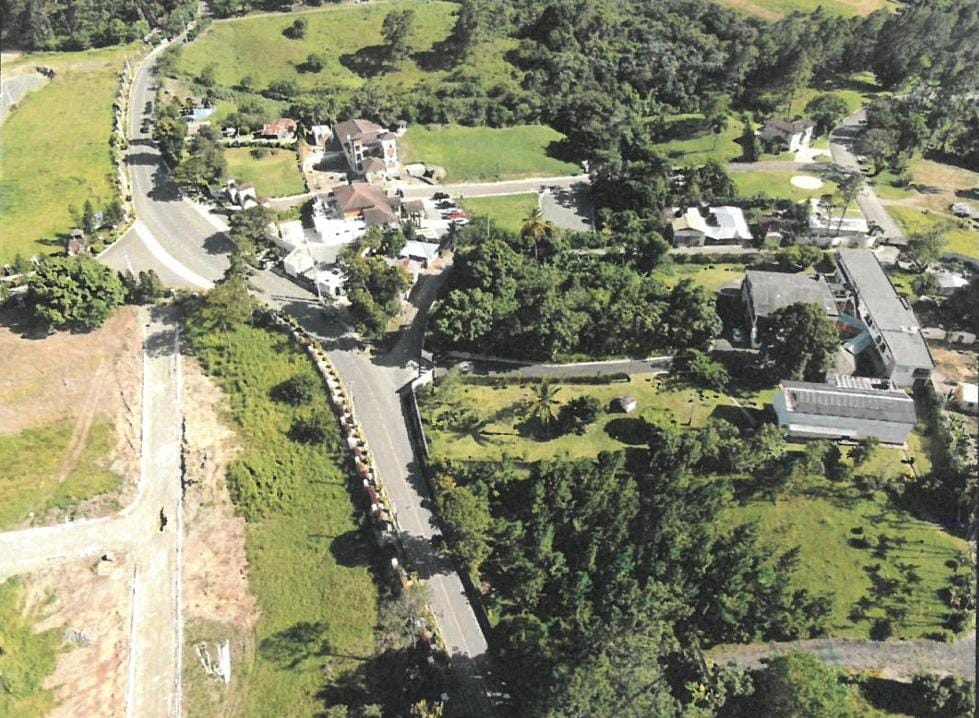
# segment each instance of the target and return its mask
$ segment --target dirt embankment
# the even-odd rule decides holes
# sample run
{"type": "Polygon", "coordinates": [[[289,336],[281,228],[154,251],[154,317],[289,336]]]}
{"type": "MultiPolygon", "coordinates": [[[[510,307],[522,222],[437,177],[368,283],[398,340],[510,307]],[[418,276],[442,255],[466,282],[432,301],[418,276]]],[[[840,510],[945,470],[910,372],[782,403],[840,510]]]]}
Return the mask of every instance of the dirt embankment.
{"type": "Polygon", "coordinates": [[[254,629],[260,611],[248,585],[248,568],[245,550],[245,520],[235,514],[226,483],[226,471],[236,452],[234,433],[221,420],[219,413],[223,394],[203,373],[195,361],[189,358],[184,364],[185,468],[184,530],[183,601],[185,629],[184,670],[184,705],[189,715],[236,715],[243,688],[236,682],[254,658],[254,629]],[[209,674],[202,663],[198,647],[204,647],[210,659],[217,660],[219,646],[225,639],[230,643],[231,681],[228,686],[217,676],[209,674]]]}
{"type": "MultiPolygon", "coordinates": [[[[73,509],[74,516],[93,517],[114,511],[131,500],[139,473],[140,399],[142,356],[142,331],[139,309],[126,307],[116,311],[102,328],[86,333],[59,332],[42,338],[24,338],[21,333],[24,328],[17,315],[5,311],[0,324],[0,434],[14,434],[63,422],[70,434],[67,444],[57,463],[57,482],[64,482],[76,468],[96,423],[111,421],[115,438],[112,450],[100,460],[104,468],[122,477],[120,490],[99,497],[73,509]]],[[[33,519],[34,526],[65,521],[64,512],[53,510],[33,519]]]]}

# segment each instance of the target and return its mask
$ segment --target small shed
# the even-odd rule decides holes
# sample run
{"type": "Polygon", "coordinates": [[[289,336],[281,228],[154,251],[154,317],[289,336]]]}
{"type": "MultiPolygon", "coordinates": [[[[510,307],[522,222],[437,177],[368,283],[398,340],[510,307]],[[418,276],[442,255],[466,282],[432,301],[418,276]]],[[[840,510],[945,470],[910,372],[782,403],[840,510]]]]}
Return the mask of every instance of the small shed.
{"type": "Polygon", "coordinates": [[[633,412],[637,409],[638,403],[635,397],[626,395],[617,398],[614,402],[614,407],[621,412],[628,414],[633,412]]]}

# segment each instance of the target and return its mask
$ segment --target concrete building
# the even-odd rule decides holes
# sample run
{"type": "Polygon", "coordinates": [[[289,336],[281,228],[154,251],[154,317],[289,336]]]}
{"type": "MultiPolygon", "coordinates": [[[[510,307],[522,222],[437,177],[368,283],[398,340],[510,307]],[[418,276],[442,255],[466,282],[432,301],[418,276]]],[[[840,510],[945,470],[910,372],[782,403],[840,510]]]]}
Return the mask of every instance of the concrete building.
{"type": "Polygon", "coordinates": [[[742,283],[741,292],[746,311],[751,346],[760,347],[759,334],[773,313],[782,308],[798,303],[812,303],[824,308],[830,319],[836,319],[839,313],[834,295],[829,285],[817,274],[815,278],[806,275],[789,273],[748,270],[742,283]]]}
{"type": "Polygon", "coordinates": [[[382,189],[364,182],[354,182],[354,183],[334,189],[333,198],[338,217],[348,220],[361,219],[367,226],[396,227],[400,226],[400,198],[387,196],[382,189]]]}
{"type": "Polygon", "coordinates": [[[813,121],[802,118],[798,118],[791,121],[773,117],[766,121],[765,125],[759,133],[759,138],[769,150],[781,149],[793,152],[804,147],[808,147],[811,141],[815,125],[813,121]]]}
{"type": "Polygon", "coordinates": [[[745,241],[751,240],[752,236],[741,209],[733,206],[707,207],[706,218],[698,207],[687,208],[682,214],[678,209],[674,209],[674,218],[671,223],[674,246],[702,246],[706,244],[740,244],[745,241]]]}
{"type": "Polygon", "coordinates": [[[836,279],[846,293],[841,312],[861,321],[870,334],[874,359],[882,374],[901,387],[911,387],[916,380],[929,378],[934,365],[931,355],[916,318],[907,300],[896,292],[874,253],[868,250],[843,249],[839,253],[836,279]]]}
{"type": "Polygon", "coordinates": [[[902,445],[915,426],[917,419],[913,400],[906,392],[899,390],[888,380],[829,375],[825,384],[784,380],[776,391],[773,403],[779,424],[790,438],[806,439],[857,440],[874,437],[884,443],[902,445]]]}
{"type": "Polygon", "coordinates": [[[397,135],[374,123],[363,119],[355,119],[338,123],[334,128],[333,135],[341,145],[351,171],[359,175],[364,175],[369,171],[375,175],[379,168],[389,176],[397,175],[399,166],[397,143],[397,135]],[[382,164],[372,163],[370,170],[365,163],[372,158],[376,159],[382,164]]]}

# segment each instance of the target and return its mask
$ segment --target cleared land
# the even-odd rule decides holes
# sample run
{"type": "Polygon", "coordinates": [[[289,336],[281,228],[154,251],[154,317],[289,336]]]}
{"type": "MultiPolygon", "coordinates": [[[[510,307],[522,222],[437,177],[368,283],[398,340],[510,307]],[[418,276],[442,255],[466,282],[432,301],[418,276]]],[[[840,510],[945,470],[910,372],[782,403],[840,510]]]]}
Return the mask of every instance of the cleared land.
{"type": "Polygon", "coordinates": [[[279,197],[299,194],[306,191],[295,152],[283,149],[259,150],[260,156],[256,158],[253,154],[256,148],[230,148],[225,151],[228,167],[229,176],[233,177],[240,183],[253,183],[259,195],[267,197],[279,197]]]}
{"type": "MultiPolygon", "coordinates": [[[[377,77],[384,85],[403,87],[425,80],[444,78],[452,69],[444,67],[444,54],[438,51],[437,44],[448,36],[454,23],[455,3],[407,1],[328,8],[316,11],[216,21],[201,37],[183,49],[177,72],[182,77],[195,79],[208,65],[214,65],[217,83],[226,87],[237,86],[244,77],[251,77],[255,88],[262,89],[275,80],[293,80],[304,90],[321,89],[350,91],[362,86],[367,79],[377,77]],[[395,6],[413,9],[416,13],[412,46],[417,51],[398,68],[384,63],[381,29],[384,18],[395,6]],[[308,28],[303,39],[290,39],[282,33],[298,16],[307,19],[308,28]],[[322,54],[325,66],[319,73],[306,71],[305,62],[310,53],[322,54]]],[[[508,40],[489,43],[472,54],[477,59],[472,68],[488,83],[507,82],[515,77],[515,69],[502,58],[515,42],[508,40]]]]}
{"type": "Polygon", "coordinates": [[[400,158],[402,163],[421,162],[444,167],[447,174],[446,181],[518,179],[516,178],[576,175],[582,173],[579,165],[553,158],[553,147],[563,139],[562,134],[548,127],[540,125],[523,125],[506,128],[472,127],[447,125],[410,127],[400,142],[400,158]]]}
{"type": "Polygon", "coordinates": [[[4,326],[0,330],[0,466],[6,467],[0,478],[0,528],[11,527],[31,519],[32,524],[64,519],[65,510],[91,516],[117,508],[125,493],[132,489],[138,469],[139,423],[139,388],[141,373],[141,336],[136,308],[120,309],[102,328],[86,334],[59,333],[40,339],[21,338],[20,315],[10,311],[0,314],[4,326]]]}
{"type": "Polygon", "coordinates": [[[848,17],[868,15],[879,9],[898,7],[897,3],[886,0],[719,0],[720,4],[769,20],[777,20],[793,12],[810,13],[821,7],[827,13],[848,17]]]}
{"type": "Polygon", "coordinates": [[[975,230],[967,221],[960,220],[949,213],[940,213],[908,206],[891,204],[887,207],[888,211],[899,222],[906,232],[911,233],[928,230],[936,227],[945,229],[946,246],[944,251],[963,255],[974,258],[979,258],[979,231],[975,230]]]}
{"type": "Polygon", "coordinates": [[[115,197],[115,189],[109,141],[113,122],[113,105],[125,59],[136,62],[143,51],[140,45],[53,55],[33,55],[20,61],[11,71],[22,71],[25,63],[49,65],[57,71],[56,77],[44,87],[28,95],[4,123],[0,139],[0,224],[3,228],[3,240],[0,244],[0,264],[9,262],[19,253],[28,256],[59,251],[64,245],[58,237],[67,233],[75,224],[68,206],[80,209],[87,198],[99,209],[115,197]]]}
{"type": "MultiPolygon", "coordinates": [[[[672,287],[684,279],[690,279],[696,284],[705,288],[708,292],[713,293],[723,287],[740,285],[744,277],[746,265],[738,263],[723,263],[705,265],[701,264],[674,264],[656,269],[655,274],[656,278],[668,287],[672,287]]],[[[737,247],[733,247],[731,251],[737,251],[737,247]]]]}
{"type": "Polygon", "coordinates": [[[257,599],[260,615],[255,631],[256,650],[251,663],[238,668],[246,673],[238,687],[243,693],[240,716],[315,716],[324,708],[316,693],[325,685],[373,658],[378,591],[370,572],[373,551],[357,520],[346,474],[337,461],[341,453],[338,432],[319,444],[297,443],[287,435],[296,419],[314,414],[333,415],[322,390],[306,405],[297,407],[270,398],[272,388],[296,375],[316,377],[311,364],[284,335],[243,326],[228,334],[202,334],[190,329],[195,353],[228,396],[228,407],[242,450],[229,469],[229,485],[239,512],[248,517],[245,534],[251,589],[257,599]]]}
{"type": "Polygon", "coordinates": [[[463,206],[472,217],[487,217],[494,221],[501,228],[515,232],[519,232],[525,220],[539,205],[538,194],[529,193],[516,195],[467,199],[462,202],[463,206]]]}

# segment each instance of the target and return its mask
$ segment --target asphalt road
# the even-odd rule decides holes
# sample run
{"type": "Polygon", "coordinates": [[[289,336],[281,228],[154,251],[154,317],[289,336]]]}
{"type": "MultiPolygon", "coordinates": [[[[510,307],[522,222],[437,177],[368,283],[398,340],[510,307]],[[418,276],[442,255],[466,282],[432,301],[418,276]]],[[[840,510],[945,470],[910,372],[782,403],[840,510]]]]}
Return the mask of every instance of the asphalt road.
{"type": "MultiPolygon", "coordinates": [[[[488,646],[458,576],[451,564],[432,547],[431,540],[437,531],[430,509],[431,497],[413,451],[399,391],[418,371],[413,359],[419,355],[425,306],[396,348],[376,358],[360,352],[356,338],[347,334],[344,326],[324,316],[316,295],[278,274],[268,271],[258,272],[251,281],[264,301],[297,317],[324,344],[346,387],[378,466],[380,476],[395,504],[408,552],[425,582],[431,587],[432,607],[460,682],[460,692],[472,716],[492,715],[493,711],[484,675],[489,668],[488,646]]],[[[99,257],[103,262],[119,270],[154,269],[166,285],[190,289],[207,289],[228,267],[229,242],[223,233],[224,218],[206,215],[206,211],[179,196],[164,167],[158,151],[140,129],[140,114],[154,94],[149,61],[134,79],[128,162],[132,165],[134,200],[138,220],[135,227],[99,257]]],[[[434,279],[428,278],[415,292],[417,302],[427,305],[435,295],[434,279]]]]}
{"type": "Polygon", "coordinates": [[[114,516],[0,534],[0,582],[10,576],[72,561],[93,560],[102,555],[129,553],[134,565],[132,591],[130,647],[126,707],[126,716],[162,718],[179,715],[180,676],[177,667],[177,646],[181,633],[176,621],[179,571],[175,549],[181,527],[177,519],[181,493],[181,412],[179,401],[180,364],[175,326],[164,309],[148,324],[144,344],[142,395],[141,468],[135,498],[131,504],[114,516]],[[170,518],[167,529],[160,532],[160,509],[170,518]]]}
{"type": "Polygon", "coordinates": [[[49,80],[40,74],[26,74],[28,75],[15,76],[0,82],[0,125],[5,120],[14,105],[31,90],[37,88],[49,80]]]}
{"type": "MultiPolygon", "coordinates": [[[[833,162],[847,171],[864,174],[855,154],[854,145],[866,118],[865,107],[844,119],[840,125],[833,130],[830,137],[830,150],[833,162]]],[[[905,244],[907,239],[902,229],[889,214],[871,185],[865,183],[863,189],[857,198],[857,203],[868,222],[873,222],[882,228],[884,238],[892,244],[905,244]]]]}

